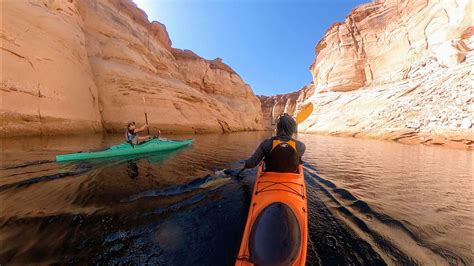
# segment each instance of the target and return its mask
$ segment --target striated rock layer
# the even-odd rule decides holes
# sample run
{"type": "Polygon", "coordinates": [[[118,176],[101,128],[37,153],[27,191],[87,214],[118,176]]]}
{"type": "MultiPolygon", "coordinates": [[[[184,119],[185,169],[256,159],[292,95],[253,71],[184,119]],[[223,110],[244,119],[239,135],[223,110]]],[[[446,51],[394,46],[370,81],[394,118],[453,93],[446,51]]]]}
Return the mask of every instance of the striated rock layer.
{"type": "Polygon", "coordinates": [[[474,29],[472,19],[472,1],[467,0],[455,1],[408,1],[386,0],[362,5],[356,8],[349,14],[344,22],[336,23],[329,28],[316,47],[316,58],[310,68],[313,78],[315,93],[310,97],[297,102],[295,109],[312,105],[312,111],[308,118],[299,125],[299,130],[304,132],[348,136],[361,136],[395,140],[402,142],[436,144],[472,148],[473,139],[473,107],[472,72],[474,64],[473,52],[474,46],[473,37],[474,29]]]}
{"type": "Polygon", "coordinates": [[[272,96],[265,96],[261,95],[257,96],[261,103],[261,107],[263,115],[263,125],[266,130],[270,130],[274,127],[276,120],[281,113],[287,113],[291,115],[295,115],[296,113],[300,113],[302,107],[304,106],[300,104],[314,94],[314,84],[310,84],[297,91],[290,93],[272,96]]]}
{"type": "Polygon", "coordinates": [[[67,133],[81,130],[92,132],[101,130],[98,93],[89,62],[82,22],[79,18],[74,4],[64,1],[1,1],[2,16],[0,30],[1,43],[0,48],[1,65],[0,72],[0,130],[2,135],[35,134],[41,134],[46,131],[67,133]]]}
{"type": "Polygon", "coordinates": [[[149,22],[145,13],[136,7],[132,0],[79,1],[46,0],[2,1],[1,48],[0,52],[2,60],[0,94],[1,135],[6,136],[22,134],[52,134],[78,132],[97,132],[104,128],[109,131],[122,131],[128,121],[144,122],[143,113],[146,108],[151,126],[167,131],[204,132],[222,132],[260,129],[261,112],[260,103],[248,85],[228,66],[220,59],[206,60],[191,52],[172,48],[165,26],[157,22],[149,22]]]}

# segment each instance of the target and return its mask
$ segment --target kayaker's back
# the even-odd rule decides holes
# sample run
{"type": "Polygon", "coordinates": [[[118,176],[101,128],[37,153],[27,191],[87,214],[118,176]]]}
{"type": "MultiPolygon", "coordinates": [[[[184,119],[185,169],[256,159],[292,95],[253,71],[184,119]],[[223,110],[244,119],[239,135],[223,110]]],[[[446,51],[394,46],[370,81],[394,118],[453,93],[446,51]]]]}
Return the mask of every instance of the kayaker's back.
{"type": "Polygon", "coordinates": [[[305,145],[300,142],[298,143],[295,139],[290,139],[285,141],[278,137],[271,138],[272,143],[272,147],[269,153],[264,158],[264,171],[269,172],[293,173],[298,171],[298,167],[301,162],[301,155],[299,154],[297,145],[305,145]]]}
{"type": "Polygon", "coordinates": [[[265,165],[263,171],[268,172],[293,173],[297,172],[299,163],[301,165],[301,158],[304,153],[306,148],[304,144],[301,142],[285,136],[277,136],[265,140],[260,144],[252,156],[245,161],[245,168],[253,168],[263,161],[265,165]]]}
{"type": "Polygon", "coordinates": [[[299,163],[301,165],[301,158],[304,153],[306,148],[304,144],[301,142],[285,136],[277,136],[265,140],[260,144],[252,156],[245,161],[245,168],[253,168],[263,161],[265,165],[263,171],[268,172],[293,173],[297,172],[299,163]]]}
{"type": "Polygon", "coordinates": [[[245,162],[244,168],[252,168],[264,161],[265,165],[264,171],[272,172],[293,173],[298,170],[298,165],[301,164],[301,160],[306,148],[302,142],[293,139],[293,135],[297,130],[297,125],[295,120],[287,114],[283,114],[278,117],[276,136],[265,140],[259,145],[253,155],[248,159],[245,162]]]}

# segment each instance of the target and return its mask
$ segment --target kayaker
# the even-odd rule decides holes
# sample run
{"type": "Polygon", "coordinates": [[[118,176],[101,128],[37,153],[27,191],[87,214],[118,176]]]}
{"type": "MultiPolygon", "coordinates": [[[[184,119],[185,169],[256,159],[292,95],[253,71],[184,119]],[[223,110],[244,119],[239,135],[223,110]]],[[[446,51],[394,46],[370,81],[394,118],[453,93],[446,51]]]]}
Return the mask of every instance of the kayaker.
{"type": "Polygon", "coordinates": [[[296,130],[297,125],[295,120],[287,114],[282,114],[277,121],[277,127],[276,136],[263,141],[252,156],[245,163],[244,169],[254,167],[263,160],[264,164],[258,168],[246,223],[238,255],[235,262],[235,266],[254,265],[281,265],[304,266],[306,262],[308,231],[308,219],[306,189],[303,171],[301,165],[301,157],[305,151],[305,146],[302,142],[296,141],[292,137],[296,130]]]}
{"type": "Polygon", "coordinates": [[[127,127],[127,130],[125,135],[127,142],[128,142],[134,145],[137,145],[142,141],[148,140],[152,138],[153,137],[149,135],[143,136],[138,136],[137,133],[143,131],[149,126],[145,124],[145,125],[139,128],[136,128],[136,126],[135,122],[130,122],[127,127]]]}
{"type": "Polygon", "coordinates": [[[245,161],[244,168],[252,168],[258,165],[263,160],[265,168],[264,171],[271,172],[298,172],[298,165],[302,162],[301,158],[306,149],[305,144],[292,138],[294,133],[297,131],[297,124],[294,118],[286,113],[284,113],[278,117],[277,121],[276,136],[265,140],[260,144],[252,156],[245,161]]]}

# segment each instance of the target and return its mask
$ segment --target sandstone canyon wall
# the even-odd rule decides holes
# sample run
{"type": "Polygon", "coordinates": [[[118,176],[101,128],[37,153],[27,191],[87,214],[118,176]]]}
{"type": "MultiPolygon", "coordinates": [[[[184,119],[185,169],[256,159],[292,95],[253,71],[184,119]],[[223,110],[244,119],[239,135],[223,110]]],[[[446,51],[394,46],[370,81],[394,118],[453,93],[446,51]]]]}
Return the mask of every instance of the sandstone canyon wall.
{"type": "Polygon", "coordinates": [[[0,111],[2,136],[24,134],[52,134],[90,131],[122,131],[128,121],[143,122],[143,110],[147,110],[151,126],[165,131],[202,132],[222,132],[260,129],[261,112],[260,103],[248,85],[228,66],[219,59],[206,60],[191,52],[172,48],[165,26],[157,22],[149,22],[145,13],[130,0],[79,1],[75,0],[21,0],[2,2],[1,49],[1,98],[0,111]]]}
{"type": "Polygon", "coordinates": [[[261,95],[257,96],[261,102],[261,106],[263,115],[263,125],[266,130],[270,130],[274,128],[275,123],[278,116],[283,113],[287,113],[291,115],[295,115],[301,113],[302,103],[307,99],[314,94],[314,84],[311,83],[297,91],[290,93],[278,95],[270,96],[263,96],[261,95]]]}
{"type": "MultiPolygon", "coordinates": [[[[305,106],[312,105],[313,110],[310,116],[299,125],[299,130],[305,132],[349,136],[361,136],[395,140],[403,142],[416,142],[472,148],[473,139],[473,103],[472,74],[474,63],[473,52],[474,44],[472,14],[472,1],[467,0],[453,1],[409,1],[385,0],[362,5],[354,9],[346,18],[345,22],[336,23],[329,28],[316,47],[316,59],[310,67],[314,85],[314,94],[309,97],[301,97],[296,104],[295,111],[305,106]]],[[[264,111],[270,107],[262,105],[264,111]]]]}
{"type": "Polygon", "coordinates": [[[2,12],[1,25],[1,45],[0,49],[1,65],[0,72],[1,78],[0,89],[0,130],[2,135],[32,134],[41,134],[47,131],[62,132],[66,133],[80,130],[95,131],[100,131],[101,125],[97,90],[89,63],[84,32],[82,23],[76,12],[75,5],[65,1],[61,4],[48,1],[1,1],[2,12]]]}

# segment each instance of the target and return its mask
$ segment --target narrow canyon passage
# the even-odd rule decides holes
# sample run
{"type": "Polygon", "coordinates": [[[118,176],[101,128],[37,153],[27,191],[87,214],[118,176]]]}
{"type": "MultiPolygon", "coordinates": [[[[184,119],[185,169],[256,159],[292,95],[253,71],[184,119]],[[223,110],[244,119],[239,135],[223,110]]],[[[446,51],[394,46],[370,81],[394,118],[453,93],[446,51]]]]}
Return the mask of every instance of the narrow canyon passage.
{"type": "Polygon", "coordinates": [[[474,130],[474,91],[472,87],[474,48],[473,0],[442,1],[358,0],[344,1],[276,1],[20,0],[2,0],[0,103],[0,264],[67,264],[233,265],[237,257],[243,261],[254,254],[239,252],[240,243],[250,230],[246,223],[257,194],[256,168],[245,170],[241,180],[235,175],[262,140],[276,133],[280,139],[265,151],[268,169],[274,164],[291,170],[282,171],[294,181],[264,180],[274,186],[266,206],[283,206],[291,196],[300,197],[291,204],[297,219],[281,211],[281,219],[266,218],[270,234],[288,241],[274,249],[288,261],[304,262],[305,249],[286,248],[298,242],[307,248],[306,265],[474,265],[474,173],[473,168],[474,130]],[[303,158],[304,175],[295,173],[303,145],[287,141],[294,132],[307,148],[303,158]],[[293,146],[277,159],[271,157],[275,147],[293,146]],[[56,158],[81,158],[87,160],[66,162],[56,158]],[[189,141],[176,142],[160,139],[160,134],[166,138],[189,141]],[[282,117],[291,125],[283,130],[282,117]],[[302,225],[308,215],[308,230],[302,225]],[[290,169],[287,158],[293,158],[290,169]]]}

